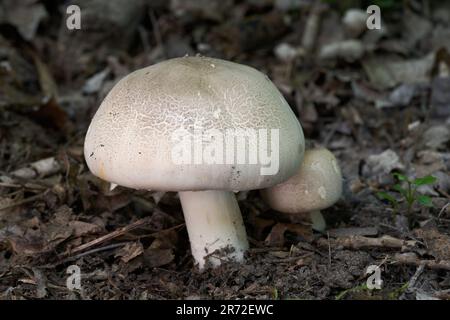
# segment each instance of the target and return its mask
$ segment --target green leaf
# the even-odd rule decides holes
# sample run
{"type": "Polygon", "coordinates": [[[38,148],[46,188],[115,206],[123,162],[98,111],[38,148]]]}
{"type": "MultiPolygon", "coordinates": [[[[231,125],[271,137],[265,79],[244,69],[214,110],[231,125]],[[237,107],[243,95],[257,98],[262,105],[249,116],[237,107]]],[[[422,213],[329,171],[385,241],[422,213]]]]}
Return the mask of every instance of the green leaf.
{"type": "Polygon", "coordinates": [[[380,199],[389,201],[390,202],[393,204],[397,204],[397,201],[393,196],[386,192],[378,192],[377,195],[380,199]]]}
{"type": "Polygon", "coordinates": [[[431,176],[427,176],[420,178],[418,178],[413,181],[413,184],[417,186],[426,185],[434,184],[437,180],[437,178],[433,176],[429,175],[431,176]]]}
{"type": "Polygon", "coordinates": [[[397,172],[393,173],[392,175],[400,181],[408,181],[408,178],[404,175],[401,174],[397,172]]]}
{"type": "Polygon", "coordinates": [[[417,199],[420,204],[427,207],[433,207],[433,205],[432,201],[430,197],[423,195],[419,195],[417,199]]]}
{"type": "Polygon", "coordinates": [[[401,194],[406,197],[407,196],[407,192],[406,189],[405,189],[399,184],[395,184],[393,187],[393,189],[400,193],[401,194]]]}
{"type": "Polygon", "coordinates": [[[279,296],[277,288],[275,288],[277,287],[273,288],[272,294],[272,298],[275,300],[278,300],[279,298],[279,296]]]}

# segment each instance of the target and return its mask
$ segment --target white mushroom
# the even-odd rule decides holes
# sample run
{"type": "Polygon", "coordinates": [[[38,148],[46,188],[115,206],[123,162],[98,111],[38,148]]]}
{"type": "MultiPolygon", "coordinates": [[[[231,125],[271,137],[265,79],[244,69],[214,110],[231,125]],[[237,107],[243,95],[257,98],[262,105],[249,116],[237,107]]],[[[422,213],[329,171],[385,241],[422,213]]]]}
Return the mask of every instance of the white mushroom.
{"type": "Polygon", "coordinates": [[[203,57],[184,57],[165,61],[134,72],[118,82],[104,100],[91,122],[85,141],[85,157],[90,170],[97,176],[114,184],[131,188],[159,191],[178,191],[185,218],[193,256],[201,269],[208,260],[215,266],[220,264],[221,260],[242,260],[248,244],[242,217],[233,191],[266,188],[286,180],[296,172],[303,158],[304,144],[302,129],[286,101],[271,81],[262,73],[250,67],[218,59],[203,57]],[[225,148],[224,143],[238,139],[227,139],[238,130],[257,132],[268,130],[268,142],[248,137],[243,144],[225,148]],[[276,156],[270,164],[263,161],[264,151],[270,151],[276,156]],[[238,159],[242,149],[248,150],[248,158],[238,159]],[[262,173],[271,164],[276,164],[274,172],[262,173]],[[257,156],[257,162],[250,161],[250,152],[257,156]],[[228,248],[218,256],[214,251],[228,248]],[[271,130],[275,130],[279,135],[270,136],[271,130]]]}
{"type": "Polygon", "coordinates": [[[278,211],[286,213],[309,213],[313,229],[320,231],[325,230],[326,224],[320,210],[327,208],[334,204],[339,198],[342,192],[342,175],[336,159],[332,153],[326,149],[313,149],[305,151],[304,160],[297,174],[292,177],[288,180],[282,183],[267,189],[261,190],[261,194],[270,207],[278,211]]]}

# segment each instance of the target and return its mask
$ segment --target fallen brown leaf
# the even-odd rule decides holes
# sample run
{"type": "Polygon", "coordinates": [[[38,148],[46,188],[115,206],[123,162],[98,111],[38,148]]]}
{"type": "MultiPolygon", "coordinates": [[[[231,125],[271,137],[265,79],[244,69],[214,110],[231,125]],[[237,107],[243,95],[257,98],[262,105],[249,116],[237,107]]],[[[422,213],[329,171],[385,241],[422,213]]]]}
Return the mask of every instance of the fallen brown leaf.
{"type": "Polygon", "coordinates": [[[120,257],[121,260],[126,263],[140,255],[144,252],[142,244],[138,241],[127,244],[118,250],[115,256],[116,257],[120,257]]]}
{"type": "Polygon", "coordinates": [[[277,223],[272,229],[265,241],[268,246],[276,246],[280,247],[284,246],[285,242],[285,232],[289,232],[300,238],[309,242],[312,241],[312,230],[309,226],[305,226],[300,224],[277,223]]]}
{"type": "Polygon", "coordinates": [[[149,248],[144,251],[144,261],[147,266],[152,268],[154,267],[158,267],[166,265],[173,261],[175,257],[172,249],[157,249],[149,248]]]}
{"type": "Polygon", "coordinates": [[[436,259],[441,260],[450,260],[450,237],[446,235],[441,233],[435,229],[418,229],[414,231],[414,234],[424,240],[425,244],[429,251],[436,259]]]}

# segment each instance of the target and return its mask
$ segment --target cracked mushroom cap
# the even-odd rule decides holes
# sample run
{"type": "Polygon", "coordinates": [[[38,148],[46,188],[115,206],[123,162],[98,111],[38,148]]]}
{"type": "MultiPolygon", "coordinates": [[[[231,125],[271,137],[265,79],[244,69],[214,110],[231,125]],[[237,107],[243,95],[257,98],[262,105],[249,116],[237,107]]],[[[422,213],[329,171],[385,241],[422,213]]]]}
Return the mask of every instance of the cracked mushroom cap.
{"type": "MultiPolygon", "coordinates": [[[[253,68],[224,60],[196,56],[171,59],[133,72],[118,82],[105,98],[92,120],[85,139],[84,153],[89,168],[94,175],[115,184],[137,189],[168,191],[232,190],[247,190],[265,188],[286,180],[296,172],[303,158],[304,148],[304,138],[301,126],[285,99],[268,77],[253,68]],[[271,146],[271,129],[279,129],[279,170],[273,174],[261,176],[261,169],[269,166],[260,162],[240,164],[235,161],[231,164],[185,162],[181,164],[172,157],[176,146],[187,147],[194,153],[190,143],[196,139],[176,140],[177,132],[188,132],[188,137],[195,137],[196,128],[203,132],[227,133],[227,130],[249,129],[254,130],[266,129],[269,140],[266,145],[271,146]]],[[[214,146],[220,146],[220,138],[214,139],[214,146]]],[[[244,144],[249,150],[252,143],[248,139],[244,144]]]]}
{"type": "Polygon", "coordinates": [[[288,180],[282,183],[267,189],[261,190],[261,194],[270,207],[278,211],[288,213],[304,213],[316,210],[321,210],[331,206],[338,200],[342,192],[342,174],[335,157],[328,149],[313,149],[305,151],[303,162],[298,172],[288,180]]]}

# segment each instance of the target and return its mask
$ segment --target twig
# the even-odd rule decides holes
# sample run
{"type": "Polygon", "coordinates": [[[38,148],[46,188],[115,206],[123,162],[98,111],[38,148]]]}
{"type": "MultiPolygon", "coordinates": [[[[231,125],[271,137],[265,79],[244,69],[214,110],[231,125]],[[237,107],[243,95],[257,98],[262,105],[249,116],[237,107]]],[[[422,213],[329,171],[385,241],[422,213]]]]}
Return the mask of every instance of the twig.
{"type": "Polygon", "coordinates": [[[438,269],[446,270],[450,270],[450,261],[444,260],[439,261],[433,260],[420,260],[415,253],[410,252],[408,253],[395,254],[393,258],[394,262],[395,262],[408,265],[420,266],[422,265],[431,269],[433,269],[440,270],[438,269]]]}
{"type": "Polygon", "coordinates": [[[418,279],[422,273],[425,267],[425,264],[421,263],[420,264],[417,269],[415,273],[409,282],[408,287],[408,289],[412,289],[414,288],[416,283],[418,279]]]}
{"type": "Polygon", "coordinates": [[[328,248],[328,252],[329,264],[330,269],[331,267],[332,261],[331,248],[330,237],[329,232],[327,232],[327,236],[328,248]]]}
{"type": "Polygon", "coordinates": [[[166,51],[162,37],[162,35],[160,31],[159,24],[157,20],[153,11],[154,10],[149,10],[148,15],[149,15],[152,26],[153,31],[154,29],[154,34],[157,46],[161,48],[161,49],[165,56],[166,55],[166,51]]]}
{"type": "Polygon", "coordinates": [[[126,244],[133,243],[129,241],[125,242],[116,243],[97,248],[93,249],[87,251],[74,256],[66,257],[68,258],[58,261],[55,265],[55,266],[79,259],[80,258],[91,254],[103,251],[114,249],[118,247],[125,246],[126,244]]]}
{"type": "Polygon", "coordinates": [[[312,251],[301,256],[288,257],[284,258],[276,259],[268,259],[265,261],[272,263],[286,263],[299,261],[303,259],[307,258],[315,254],[312,251]]]}
{"type": "MultiPolygon", "coordinates": [[[[26,284],[34,285],[38,285],[36,279],[22,278],[17,280],[20,282],[26,284]]],[[[60,290],[69,291],[69,290],[67,287],[61,286],[56,285],[49,282],[46,283],[46,284],[48,288],[60,290]]]]}
{"type": "Polygon", "coordinates": [[[35,184],[34,185],[28,184],[11,183],[5,182],[0,182],[0,187],[11,188],[22,188],[32,190],[42,190],[47,188],[47,187],[35,184]]]}
{"type": "Polygon", "coordinates": [[[418,279],[423,272],[424,268],[425,268],[425,264],[421,263],[420,264],[417,268],[415,274],[413,275],[408,283],[408,286],[407,291],[412,292],[415,290],[415,286],[418,279]]]}
{"type": "Polygon", "coordinates": [[[142,43],[145,54],[148,55],[150,51],[150,45],[148,39],[148,34],[145,28],[141,25],[138,28],[139,35],[142,43]]]}
{"type": "Polygon", "coordinates": [[[450,289],[445,289],[447,290],[436,291],[433,295],[438,298],[441,299],[450,300],[450,289]]]}
{"type": "Polygon", "coordinates": [[[71,251],[71,254],[77,253],[85,250],[89,248],[111,240],[137,228],[149,223],[151,219],[151,217],[147,217],[142,219],[138,220],[131,224],[114,231],[99,238],[93,240],[87,243],[81,245],[77,247],[71,251]]]}
{"type": "Polygon", "coordinates": [[[442,190],[438,188],[437,191],[439,193],[443,196],[447,198],[448,199],[450,199],[450,194],[449,194],[443,190],[442,190]]]}
{"type": "Polygon", "coordinates": [[[137,236],[136,239],[140,239],[145,238],[154,237],[164,232],[166,232],[170,231],[175,230],[184,226],[185,226],[185,223],[182,223],[169,228],[153,232],[152,233],[140,236],[137,236]]]}
{"type": "Polygon", "coordinates": [[[34,196],[29,197],[25,199],[23,199],[14,203],[9,204],[2,207],[0,207],[0,211],[8,209],[25,204],[31,202],[32,202],[43,197],[43,196],[47,194],[48,190],[34,196]]]}
{"type": "Polygon", "coordinates": [[[302,46],[307,53],[311,52],[314,46],[319,31],[320,23],[320,19],[321,13],[325,10],[325,6],[322,4],[317,4],[312,7],[309,15],[307,19],[302,39],[302,46]]]}
{"type": "Polygon", "coordinates": [[[438,215],[438,219],[440,218],[443,213],[450,204],[450,202],[449,202],[443,206],[438,215]]]}
{"type": "Polygon", "coordinates": [[[0,187],[13,188],[22,188],[23,186],[19,184],[10,183],[4,182],[0,182],[0,187]]]}
{"type": "Polygon", "coordinates": [[[355,249],[359,249],[371,247],[387,248],[398,249],[402,249],[406,247],[412,247],[418,242],[413,240],[404,240],[396,238],[386,235],[378,238],[372,238],[361,236],[351,236],[328,240],[322,239],[318,239],[318,245],[321,246],[326,247],[330,245],[330,243],[336,246],[341,246],[346,248],[355,249]]]}

